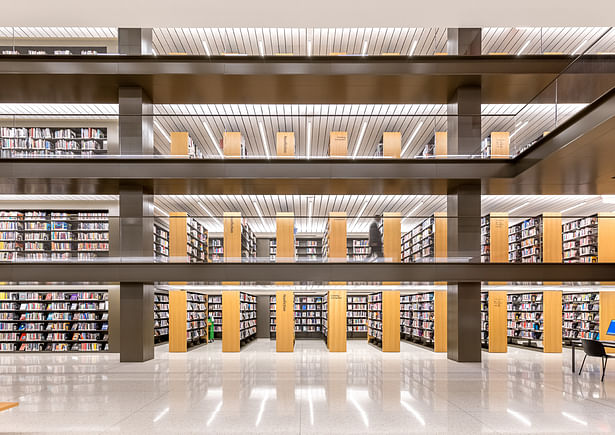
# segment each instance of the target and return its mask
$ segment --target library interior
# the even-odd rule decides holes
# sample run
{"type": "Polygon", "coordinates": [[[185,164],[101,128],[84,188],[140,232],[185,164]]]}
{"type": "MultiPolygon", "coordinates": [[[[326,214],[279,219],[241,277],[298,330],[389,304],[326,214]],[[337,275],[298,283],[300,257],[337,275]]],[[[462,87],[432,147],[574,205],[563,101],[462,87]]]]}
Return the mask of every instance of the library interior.
{"type": "Polygon", "coordinates": [[[577,11],[564,0],[551,11],[543,4],[528,18],[526,0],[509,15],[480,0],[478,12],[450,1],[440,17],[432,6],[386,0],[381,11],[313,0],[314,9],[285,21],[280,0],[233,10],[178,1],[176,12],[158,0],[148,7],[110,0],[108,10],[82,4],[82,14],[66,14],[68,1],[35,2],[41,9],[31,16],[24,1],[0,21],[0,433],[416,433],[615,433],[615,361],[615,289],[615,29],[607,25],[615,6],[601,0],[602,10],[577,11]]]}

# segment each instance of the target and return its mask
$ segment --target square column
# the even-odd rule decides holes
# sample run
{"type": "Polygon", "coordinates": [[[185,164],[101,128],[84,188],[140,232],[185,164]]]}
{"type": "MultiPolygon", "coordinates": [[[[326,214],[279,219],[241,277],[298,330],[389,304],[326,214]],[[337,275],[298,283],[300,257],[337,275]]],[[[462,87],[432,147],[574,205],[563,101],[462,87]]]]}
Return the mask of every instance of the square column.
{"type": "Polygon", "coordinates": [[[153,316],[154,294],[154,288],[152,284],[138,283],[120,283],[120,314],[121,318],[120,343],[120,362],[143,362],[154,358],[154,320],[153,316]]]}
{"type": "Polygon", "coordinates": [[[125,55],[132,55],[136,56],[143,55],[153,55],[152,46],[152,28],[118,28],[118,39],[119,53],[125,55]]]}
{"type": "Polygon", "coordinates": [[[121,87],[118,94],[119,110],[119,132],[120,154],[127,155],[153,155],[154,148],[153,119],[153,106],[150,98],[141,87],[121,87]]]}

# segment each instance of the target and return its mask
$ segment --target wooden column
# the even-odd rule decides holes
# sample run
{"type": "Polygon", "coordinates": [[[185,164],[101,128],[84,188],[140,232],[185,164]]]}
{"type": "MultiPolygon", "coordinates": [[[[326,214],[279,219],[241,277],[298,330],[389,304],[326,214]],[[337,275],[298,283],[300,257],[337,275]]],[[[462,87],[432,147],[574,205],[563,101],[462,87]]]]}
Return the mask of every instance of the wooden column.
{"type": "MultiPolygon", "coordinates": [[[[382,291],[382,352],[400,352],[400,293],[398,290],[382,291]]],[[[392,284],[389,282],[383,282],[384,285],[392,284]]]]}
{"type": "Polygon", "coordinates": [[[223,251],[225,262],[241,262],[241,213],[237,212],[224,212],[224,228],[223,251]]]}
{"type": "Polygon", "coordinates": [[[295,157],[295,136],[294,132],[278,132],[276,139],[276,148],[278,157],[295,157]]]}
{"type": "Polygon", "coordinates": [[[543,347],[545,353],[562,353],[562,291],[543,291],[543,347]]]}
{"type": "Polygon", "coordinates": [[[510,138],[510,132],[491,132],[491,151],[490,155],[492,159],[499,158],[509,158],[510,138]]]}
{"type": "Polygon", "coordinates": [[[187,352],[187,292],[180,290],[169,290],[169,352],[187,352]]]}
{"type": "Polygon", "coordinates": [[[490,229],[490,263],[508,263],[508,213],[504,212],[502,213],[490,213],[489,217],[490,221],[489,231],[490,229]]]}
{"type": "Polygon", "coordinates": [[[240,352],[240,298],[239,291],[222,291],[222,352],[240,352]]]}
{"type": "Polygon", "coordinates": [[[434,291],[434,352],[447,352],[447,291],[434,291]]]}
{"type": "MultiPolygon", "coordinates": [[[[433,214],[435,219],[434,238],[434,257],[437,259],[446,259],[448,255],[447,242],[447,212],[437,212],[433,214]]],[[[438,281],[433,284],[440,285],[445,285],[448,283],[438,281]]]]}
{"type": "MultiPolygon", "coordinates": [[[[599,330],[600,340],[615,341],[615,335],[609,335],[607,333],[611,320],[615,320],[615,292],[602,291],[600,292],[599,313],[599,330]]],[[[606,349],[608,353],[615,353],[615,349],[606,349]]]]}
{"type": "Polygon", "coordinates": [[[543,263],[562,263],[562,226],[561,213],[543,213],[542,216],[543,223],[542,250],[543,263]]]}
{"type": "Polygon", "coordinates": [[[401,262],[401,213],[395,212],[385,212],[383,215],[383,253],[386,262],[392,262],[397,263],[401,262]]]}
{"type": "MultiPolygon", "coordinates": [[[[597,262],[615,262],[615,213],[606,213],[598,213],[598,249],[597,262]]],[[[601,316],[601,323],[603,319],[601,316]]]]}
{"type": "Polygon", "coordinates": [[[189,156],[189,132],[170,132],[171,142],[171,155],[184,156],[189,156]]]}
{"type": "Polygon", "coordinates": [[[387,158],[401,158],[401,132],[383,132],[383,157],[387,158]]]}
{"type": "Polygon", "coordinates": [[[448,155],[447,132],[436,132],[435,134],[434,155],[437,157],[445,157],[448,155]]]}
{"type": "MultiPolygon", "coordinates": [[[[346,319],[347,303],[346,290],[333,290],[328,292],[327,296],[328,300],[328,321],[327,344],[330,352],[346,352],[347,348],[347,317],[346,319]]],[[[346,284],[344,283],[329,283],[335,285],[346,284]]]]}
{"type": "Polygon", "coordinates": [[[294,214],[289,212],[277,212],[276,217],[276,262],[295,262],[295,246],[294,223],[294,214]]]}
{"type": "MultiPolygon", "coordinates": [[[[295,337],[294,326],[294,295],[293,291],[281,290],[276,291],[276,352],[293,352],[294,350],[295,337]]],[[[285,283],[283,282],[278,282],[277,285],[292,285],[292,282],[285,283]]]]}
{"type": "Polygon", "coordinates": [[[241,132],[224,132],[223,137],[223,153],[225,157],[230,158],[241,158],[241,132]]]}
{"type": "Polygon", "coordinates": [[[330,132],[329,157],[347,157],[348,147],[348,132],[330,132]]]}
{"type": "Polygon", "coordinates": [[[329,217],[329,231],[328,240],[329,246],[328,261],[339,262],[345,262],[347,259],[347,236],[346,229],[347,225],[345,212],[330,212],[329,217]]]}
{"type": "Polygon", "coordinates": [[[188,262],[187,247],[187,242],[188,238],[187,231],[187,213],[183,212],[171,212],[169,215],[169,262],[181,262],[183,263],[188,262]]]}
{"type": "Polygon", "coordinates": [[[488,333],[489,353],[507,353],[507,291],[488,291],[488,333]]]}

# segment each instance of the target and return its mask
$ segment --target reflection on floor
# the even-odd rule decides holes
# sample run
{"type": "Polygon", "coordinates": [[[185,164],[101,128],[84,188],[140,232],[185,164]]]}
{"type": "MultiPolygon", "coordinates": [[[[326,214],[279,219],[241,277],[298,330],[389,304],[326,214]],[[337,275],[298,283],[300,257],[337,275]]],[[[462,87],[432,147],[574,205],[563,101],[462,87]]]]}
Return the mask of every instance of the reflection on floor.
{"type": "Polygon", "coordinates": [[[237,354],[222,354],[220,341],[184,354],[169,354],[166,346],[156,347],[156,360],[141,364],[120,364],[118,355],[0,354],[0,400],[21,402],[19,407],[0,413],[0,432],[52,431],[56,432],[177,433],[368,433],[450,432],[459,433],[500,432],[536,432],[577,433],[615,432],[615,365],[601,384],[599,359],[588,360],[587,371],[580,377],[570,372],[570,353],[548,354],[513,348],[506,354],[483,354],[483,364],[459,364],[447,360],[445,356],[404,343],[400,354],[385,354],[362,341],[349,341],[347,353],[329,354],[322,341],[298,341],[293,354],[276,354],[274,341],[258,340],[237,354]]]}

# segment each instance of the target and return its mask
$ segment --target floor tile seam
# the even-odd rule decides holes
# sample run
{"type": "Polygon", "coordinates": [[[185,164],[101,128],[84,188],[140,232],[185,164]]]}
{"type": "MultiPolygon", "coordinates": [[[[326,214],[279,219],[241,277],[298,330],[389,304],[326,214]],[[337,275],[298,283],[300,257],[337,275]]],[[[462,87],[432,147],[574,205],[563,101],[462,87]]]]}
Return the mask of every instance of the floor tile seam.
{"type": "Polygon", "coordinates": [[[169,394],[170,390],[167,391],[157,396],[150,400],[145,402],[142,406],[134,410],[126,416],[116,421],[112,424],[110,426],[106,427],[103,433],[107,432],[112,428],[119,425],[126,420],[132,417],[137,413],[142,411],[147,406],[163,397],[165,394],[169,394]]]}

